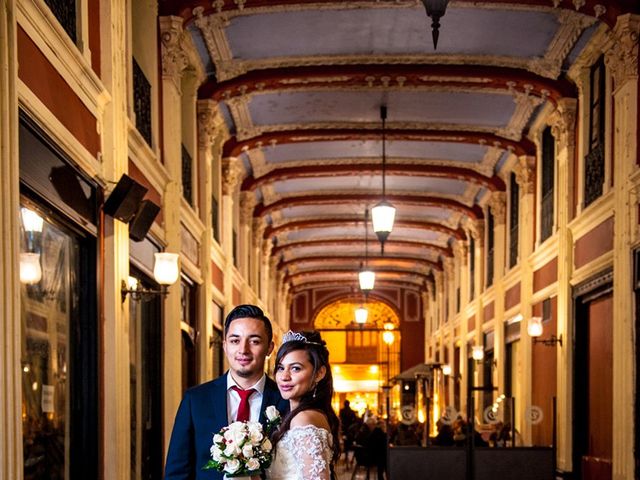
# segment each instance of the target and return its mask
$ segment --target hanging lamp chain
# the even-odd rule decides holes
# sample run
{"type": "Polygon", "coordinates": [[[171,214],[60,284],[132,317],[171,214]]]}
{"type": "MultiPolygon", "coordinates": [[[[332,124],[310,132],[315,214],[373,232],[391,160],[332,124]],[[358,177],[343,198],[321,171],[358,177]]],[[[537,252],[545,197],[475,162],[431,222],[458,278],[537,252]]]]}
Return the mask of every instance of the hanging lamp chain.
{"type": "Polygon", "coordinates": [[[381,105],[380,110],[380,114],[382,122],[382,193],[383,199],[385,198],[386,188],[386,181],[385,177],[386,171],[386,127],[387,109],[386,105],[381,105]]]}

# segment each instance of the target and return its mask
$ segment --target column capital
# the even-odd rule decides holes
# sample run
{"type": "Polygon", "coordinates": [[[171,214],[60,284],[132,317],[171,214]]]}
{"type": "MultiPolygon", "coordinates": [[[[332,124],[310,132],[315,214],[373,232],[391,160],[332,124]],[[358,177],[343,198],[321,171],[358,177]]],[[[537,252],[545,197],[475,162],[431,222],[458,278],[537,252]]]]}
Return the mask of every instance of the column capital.
{"type": "Polygon", "coordinates": [[[245,191],[240,193],[239,210],[240,224],[251,226],[251,221],[253,217],[253,213],[256,202],[255,196],[253,192],[245,191]]]}
{"type": "Polygon", "coordinates": [[[489,202],[489,207],[494,218],[494,224],[498,225],[504,224],[506,216],[506,192],[492,192],[489,202]]]}
{"type": "Polygon", "coordinates": [[[273,246],[271,239],[264,239],[263,237],[262,242],[262,258],[264,263],[267,263],[270,257],[271,257],[271,253],[273,246]]]}
{"type": "Polygon", "coordinates": [[[178,91],[181,92],[181,81],[182,75],[189,63],[189,58],[184,44],[186,40],[183,25],[183,18],[174,16],[163,16],[159,18],[159,26],[161,33],[161,53],[162,73],[163,77],[172,80],[178,91]]]}
{"type": "Polygon", "coordinates": [[[516,176],[516,180],[523,194],[533,194],[535,186],[534,184],[535,168],[535,157],[531,156],[519,156],[513,170],[516,176]]]}
{"type": "Polygon", "coordinates": [[[551,115],[549,123],[551,127],[552,134],[556,139],[558,143],[558,150],[562,150],[566,148],[575,146],[575,131],[577,108],[577,100],[570,98],[563,98],[558,101],[557,108],[551,115]]]}
{"type": "Polygon", "coordinates": [[[617,22],[611,34],[611,48],[606,52],[605,59],[606,64],[611,72],[614,82],[615,89],[619,87],[627,81],[633,78],[637,79],[638,75],[639,42],[640,36],[640,16],[636,15],[627,14],[619,17],[617,22]]]}
{"type": "Polygon", "coordinates": [[[222,187],[223,195],[232,195],[235,190],[239,185],[243,175],[244,169],[239,158],[235,157],[226,157],[222,159],[222,187]]]}
{"type": "Polygon", "coordinates": [[[209,99],[197,100],[197,116],[198,142],[199,146],[206,149],[212,147],[224,121],[219,113],[217,102],[209,99]]]}
{"type": "Polygon", "coordinates": [[[468,257],[468,242],[460,240],[456,240],[453,245],[454,256],[458,258],[463,266],[467,265],[468,257]]]}
{"type": "Polygon", "coordinates": [[[254,248],[260,248],[263,238],[264,232],[266,229],[266,224],[263,218],[257,217],[253,217],[252,222],[252,240],[254,248]]]}
{"type": "Polygon", "coordinates": [[[443,269],[447,279],[453,279],[454,275],[454,259],[451,257],[446,257],[443,261],[443,269]]]}

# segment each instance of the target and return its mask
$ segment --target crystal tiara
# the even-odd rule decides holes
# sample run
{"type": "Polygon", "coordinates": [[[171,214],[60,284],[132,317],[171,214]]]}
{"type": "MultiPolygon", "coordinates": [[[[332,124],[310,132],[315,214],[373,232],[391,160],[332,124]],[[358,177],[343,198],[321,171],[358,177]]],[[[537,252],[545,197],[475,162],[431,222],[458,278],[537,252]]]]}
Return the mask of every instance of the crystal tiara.
{"type": "Polygon", "coordinates": [[[310,344],[316,345],[323,346],[320,342],[309,341],[305,336],[298,332],[294,332],[290,330],[284,334],[282,338],[282,344],[292,341],[297,341],[310,344]]]}

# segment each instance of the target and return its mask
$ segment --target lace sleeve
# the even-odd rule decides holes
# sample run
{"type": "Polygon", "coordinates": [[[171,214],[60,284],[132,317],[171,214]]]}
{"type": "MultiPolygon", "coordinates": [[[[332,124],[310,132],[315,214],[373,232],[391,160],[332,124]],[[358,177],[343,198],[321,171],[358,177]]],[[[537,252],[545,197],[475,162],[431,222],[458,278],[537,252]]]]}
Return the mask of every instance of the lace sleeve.
{"type": "Polygon", "coordinates": [[[296,462],[296,480],[329,480],[331,475],[330,472],[330,463],[332,454],[330,436],[327,430],[310,425],[302,427],[295,427],[290,430],[292,452],[296,462]]]}

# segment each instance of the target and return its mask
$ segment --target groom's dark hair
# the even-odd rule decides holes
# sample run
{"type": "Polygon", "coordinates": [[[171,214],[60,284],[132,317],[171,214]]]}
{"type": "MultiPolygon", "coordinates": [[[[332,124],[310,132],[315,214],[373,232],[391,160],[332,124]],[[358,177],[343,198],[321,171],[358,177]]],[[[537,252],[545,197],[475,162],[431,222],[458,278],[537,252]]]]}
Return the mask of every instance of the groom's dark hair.
{"type": "Polygon", "coordinates": [[[273,338],[273,330],[270,320],[258,306],[247,304],[243,304],[235,307],[227,316],[225,320],[224,331],[225,338],[226,338],[231,322],[240,318],[251,318],[262,321],[264,323],[267,335],[268,342],[270,343],[273,338]]]}

